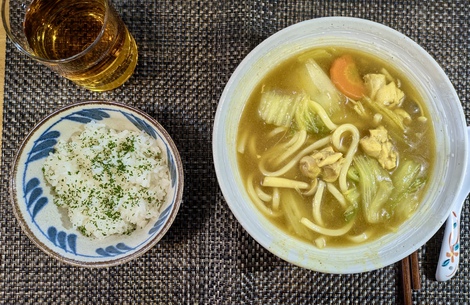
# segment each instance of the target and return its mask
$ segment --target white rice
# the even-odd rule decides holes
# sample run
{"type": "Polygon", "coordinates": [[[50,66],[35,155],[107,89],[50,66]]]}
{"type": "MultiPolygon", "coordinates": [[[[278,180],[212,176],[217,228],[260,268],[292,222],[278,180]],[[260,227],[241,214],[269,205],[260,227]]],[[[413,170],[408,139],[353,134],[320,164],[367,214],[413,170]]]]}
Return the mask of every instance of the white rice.
{"type": "Polygon", "coordinates": [[[55,205],[67,208],[69,217],[72,225],[85,235],[90,237],[101,238],[114,234],[127,234],[146,225],[149,219],[159,216],[159,210],[167,195],[170,185],[167,161],[155,139],[144,132],[128,131],[118,131],[108,128],[103,124],[92,122],[85,125],[83,132],[75,135],[68,142],[60,140],[55,147],[55,152],[50,154],[46,159],[43,169],[44,176],[52,187],[55,205]]]}

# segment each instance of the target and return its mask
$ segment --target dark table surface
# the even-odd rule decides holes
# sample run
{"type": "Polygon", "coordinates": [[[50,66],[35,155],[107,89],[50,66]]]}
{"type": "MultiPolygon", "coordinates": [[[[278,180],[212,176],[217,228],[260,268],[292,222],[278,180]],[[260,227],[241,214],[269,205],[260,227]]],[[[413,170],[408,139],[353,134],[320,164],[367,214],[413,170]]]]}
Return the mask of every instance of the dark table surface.
{"type": "MultiPolygon", "coordinates": [[[[238,64],[259,43],[278,30],[304,20],[326,16],[346,16],[364,18],[384,24],[410,37],[431,54],[448,75],[461,101],[468,123],[470,123],[470,1],[463,1],[183,1],[113,0],[115,5],[137,41],[139,52],[138,66],[130,80],[121,87],[111,92],[95,93],[80,88],[20,54],[9,41],[6,45],[6,57],[0,189],[0,304],[65,304],[311,304],[402,304],[399,263],[363,274],[338,275],[324,274],[300,268],[281,260],[263,248],[247,234],[231,213],[219,189],[212,161],[211,138],[213,121],[219,98],[227,81],[238,64]],[[120,266],[102,269],[83,269],[62,264],[43,253],[22,232],[13,214],[8,193],[9,173],[16,150],[24,137],[39,120],[57,108],[76,100],[117,100],[139,108],[159,120],[173,138],[180,151],[185,170],[184,200],[175,222],[163,239],[142,257],[120,266]]],[[[462,215],[461,258],[460,271],[449,282],[436,282],[434,274],[443,233],[442,228],[419,252],[422,280],[422,289],[413,293],[413,303],[418,304],[470,304],[470,211],[468,201],[462,215]]]]}

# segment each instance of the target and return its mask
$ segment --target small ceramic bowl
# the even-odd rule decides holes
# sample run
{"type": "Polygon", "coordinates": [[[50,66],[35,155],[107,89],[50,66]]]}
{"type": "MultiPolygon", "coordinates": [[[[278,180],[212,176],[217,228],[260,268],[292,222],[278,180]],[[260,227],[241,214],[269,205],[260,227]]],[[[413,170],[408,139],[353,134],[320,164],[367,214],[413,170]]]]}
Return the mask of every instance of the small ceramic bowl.
{"type": "Polygon", "coordinates": [[[177,148],[167,132],[156,120],[139,110],[129,106],[113,102],[96,102],[92,101],[73,104],[56,111],[48,116],[36,125],[23,142],[14,161],[11,175],[10,194],[14,212],[24,232],[39,248],[51,256],[63,262],[78,266],[89,267],[106,267],[121,264],[142,255],[158,242],[169,229],[176,216],[181,203],[183,191],[183,172],[182,163],[177,148]],[[83,130],[83,125],[91,121],[104,123],[107,127],[118,130],[143,130],[157,140],[168,160],[171,185],[165,202],[162,206],[158,218],[150,220],[144,228],[136,230],[128,235],[112,235],[102,239],[92,239],[81,234],[67,222],[68,216],[63,214],[53,202],[53,197],[42,173],[42,167],[46,158],[59,140],[68,140],[75,132],[83,130]]]}
{"type": "Polygon", "coordinates": [[[214,122],[213,135],[213,151],[216,174],[223,194],[231,210],[241,224],[252,237],[272,253],[298,266],[326,273],[355,273],[373,270],[395,263],[415,251],[430,239],[444,223],[450,213],[459,192],[468,192],[470,186],[464,183],[466,165],[470,154],[465,118],[456,92],[444,72],[429,54],[405,35],[383,25],[362,19],[342,17],[327,17],[305,21],[288,27],[272,35],[255,48],[240,64],[231,76],[220,99],[214,122]],[[349,247],[328,247],[321,249],[292,237],[271,223],[252,203],[238,169],[236,143],[239,120],[246,103],[254,89],[269,72],[283,61],[312,48],[332,47],[336,46],[358,50],[375,56],[387,62],[407,76],[426,102],[432,118],[435,132],[437,149],[433,175],[430,180],[428,190],[416,213],[401,226],[396,233],[386,235],[371,242],[349,247]]]}

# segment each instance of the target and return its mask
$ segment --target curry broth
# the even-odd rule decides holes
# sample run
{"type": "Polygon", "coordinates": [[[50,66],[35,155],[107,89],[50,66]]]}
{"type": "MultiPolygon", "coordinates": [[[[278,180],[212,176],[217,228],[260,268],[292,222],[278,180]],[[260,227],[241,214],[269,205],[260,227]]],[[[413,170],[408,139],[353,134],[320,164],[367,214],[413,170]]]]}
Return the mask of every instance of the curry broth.
{"type": "MultiPolygon", "coordinates": [[[[263,175],[259,169],[259,156],[268,151],[273,146],[292,136],[294,131],[288,130],[270,138],[266,135],[271,132],[276,126],[264,122],[260,117],[258,109],[262,92],[266,88],[275,88],[282,91],[295,93],[303,90],[297,81],[295,74],[302,62],[299,58],[312,57],[329,76],[329,69],[334,59],[343,54],[348,53],[354,58],[361,76],[370,73],[377,73],[386,69],[394,79],[398,79],[400,88],[406,95],[402,106],[413,118],[407,126],[402,139],[392,139],[399,154],[398,163],[409,158],[420,161],[428,179],[431,174],[435,156],[435,138],[429,113],[424,102],[407,78],[398,71],[382,60],[368,54],[354,50],[339,48],[327,48],[310,50],[285,61],[268,73],[255,89],[247,102],[240,119],[237,139],[237,143],[246,142],[246,148],[244,153],[238,153],[238,165],[241,176],[245,181],[249,175],[253,175],[253,184],[265,189],[262,185],[263,175]],[[418,121],[418,115],[428,118],[426,122],[418,121]]],[[[373,240],[396,230],[398,226],[406,220],[392,215],[387,221],[376,224],[369,224],[365,220],[359,206],[354,225],[347,235],[356,236],[364,232],[374,232],[367,241],[373,240]]],[[[331,120],[337,124],[351,123],[358,128],[361,138],[369,135],[369,129],[374,128],[369,121],[360,118],[354,110],[352,102],[346,98],[341,106],[342,114],[332,116],[331,120]]],[[[334,228],[340,227],[344,221],[342,217],[344,209],[330,193],[324,192],[321,210],[325,227],[334,228]]],[[[306,236],[297,235],[284,216],[270,218],[272,223],[294,237],[302,239],[312,243],[320,234],[312,231],[306,236]]],[[[295,193],[297,199],[303,202],[304,208],[307,213],[303,217],[307,218],[313,222],[312,211],[312,196],[301,195],[299,191],[286,190],[295,193]]],[[[346,235],[336,237],[327,237],[328,246],[344,246],[355,244],[346,235]]],[[[281,177],[303,181],[309,183],[309,179],[302,175],[297,165],[281,177]]],[[[312,143],[330,133],[318,134],[308,134],[307,143],[312,143]]],[[[415,195],[422,198],[426,190],[427,184],[415,195]]],[[[284,189],[280,189],[281,207],[287,203],[282,201],[284,189]]],[[[356,154],[364,154],[359,146],[356,154]]],[[[382,126],[388,129],[387,123],[383,121],[382,126]]],[[[390,170],[391,175],[395,170],[390,170]]],[[[346,140],[344,144],[349,145],[346,140]]]]}

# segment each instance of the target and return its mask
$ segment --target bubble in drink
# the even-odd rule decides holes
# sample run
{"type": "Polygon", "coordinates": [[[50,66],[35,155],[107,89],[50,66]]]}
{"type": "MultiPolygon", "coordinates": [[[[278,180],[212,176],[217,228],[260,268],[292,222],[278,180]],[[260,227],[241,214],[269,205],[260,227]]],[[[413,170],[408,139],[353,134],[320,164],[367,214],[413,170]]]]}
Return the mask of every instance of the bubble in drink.
{"type": "Polygon", "coordinates": [[[113,89],[123,84],[132,74],[136,66],[138,53],[135,41],[122,21],[112,7],[107,7],[106,0],[34,0],[29,7],[24,19],[24,30],[29,46],[34,54],[49,61],[47,65],[60,74],[76,83],[94,91],[103,91],[113,89]]]}

